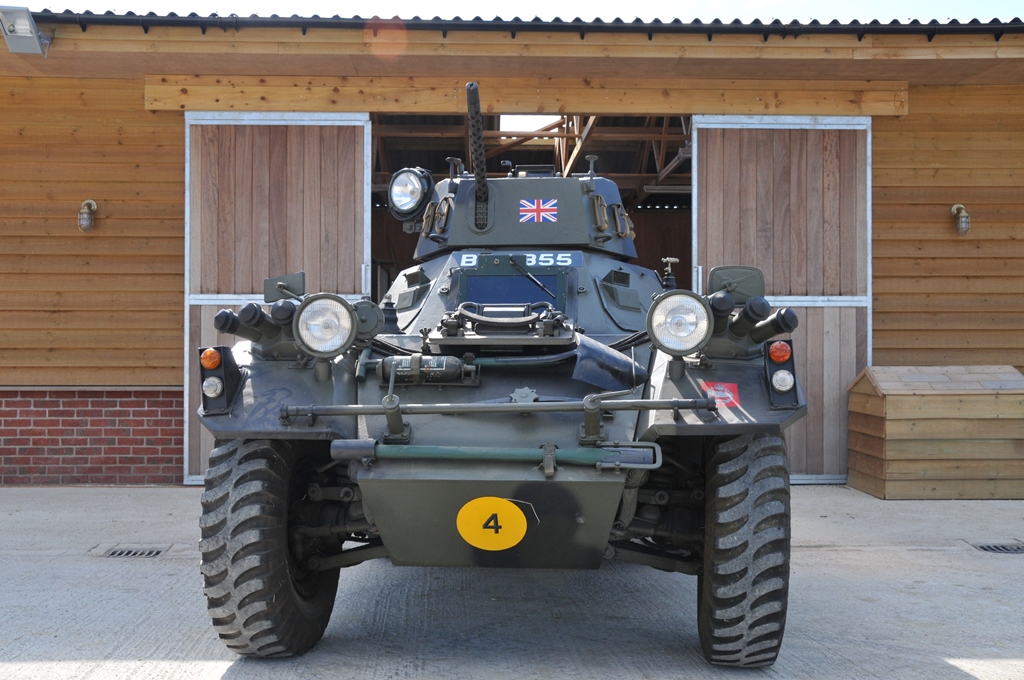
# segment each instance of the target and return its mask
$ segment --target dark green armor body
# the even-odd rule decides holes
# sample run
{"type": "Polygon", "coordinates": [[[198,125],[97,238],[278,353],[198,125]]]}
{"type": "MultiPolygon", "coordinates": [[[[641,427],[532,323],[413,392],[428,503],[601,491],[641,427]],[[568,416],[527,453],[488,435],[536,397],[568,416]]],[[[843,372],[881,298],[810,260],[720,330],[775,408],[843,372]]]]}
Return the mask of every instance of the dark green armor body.
{"type": "Polygon", "coordinates": [[[296,278],[268,281],[270,319],[282,332],[266,333],[254,311],[239,325],[228,315],[218,324],[250,340],[220,351],[227,359],[202,377],[220,379],[232,389],[203,401],[202,422],[220,442],[263,440],[284,459],[301,454],[317,461],[295,487],[304,493],[288,521],[290,560],[311,572],[323,573],[381,556],[401,565],[596,568],[606,559],[621,559],[693,575],[708,569],[708,525],[716,456],[728,442],[778,439],[784,428],[805,414],[806,406],[789,357],[778,363],[767,356],[773,337],[796,327],[789,309],[767,316],[761,272],[743,267],[716,270],[706,298],[667,289],[658,273],[635,265],[634,230],[614,183],[593,172],[560,178],[548,167],[515,168],[507,177],[484,178],[481,135],[474,140],[476,174],[455,171],[437,184],[420,168],[396,173],[397,197],[411,185],[409,207],[393,210],[419,238],[416,254],[420,264],[398,276],[380,307],[367,301],[352,306],[353,340],[333,357],[310,351],[299,320],[310,301],[296,278]],[[675,294],[687,297],[697,320],[672,318],[679,324],[707,322],[700,342],[677,352],[664,347],[652,308],[675,294]]]}

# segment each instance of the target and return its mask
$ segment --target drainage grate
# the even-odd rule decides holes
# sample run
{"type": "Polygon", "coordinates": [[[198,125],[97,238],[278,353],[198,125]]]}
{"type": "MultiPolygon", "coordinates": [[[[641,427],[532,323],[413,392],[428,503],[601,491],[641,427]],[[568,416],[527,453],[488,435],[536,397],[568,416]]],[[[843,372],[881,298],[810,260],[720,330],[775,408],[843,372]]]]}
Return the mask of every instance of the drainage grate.
{"type": "Polygon", "coordinates": [[[977,544],[973,545],[976,549],[987,552],[1001,554],[1024,554],[1024,543],[1011,543],[1007,544],[977,544]]]}
{"type": "Polygon", "coordinates": [[[111,549],[103,556],[108,557],[132,557],[153,558],[158,556],[163,553],[163,549],[111,549]]]}

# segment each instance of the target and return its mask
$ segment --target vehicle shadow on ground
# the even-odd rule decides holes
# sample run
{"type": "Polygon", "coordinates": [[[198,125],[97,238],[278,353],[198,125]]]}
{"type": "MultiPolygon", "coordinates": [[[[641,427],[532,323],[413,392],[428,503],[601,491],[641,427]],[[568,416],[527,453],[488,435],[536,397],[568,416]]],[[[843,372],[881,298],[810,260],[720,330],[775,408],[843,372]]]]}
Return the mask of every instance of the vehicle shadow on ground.
{"type": "MultiPolygon", "coordinates": [[[[305,657],[283,661],[241,659],[228,668],[223,678],[337,677],[339,672],[348,678],[601,678],[738,677],[738,670],[708,666],[700,652],[696,620],[696,578],[612,562],[593,572],[542,570],[397,568],[380,560],[343,573],[333,617],[321,643],[305,657]]],[[[791,626],[779,662],[772,668],[753,672],[759,677],[814,678],[918,677],[972,678],[940,658],[919,655],[908,658],[902,672],[893,673],[893,665],[872,666],[871,652],[855,645],[841,645],[791,626]]],[[[790,616],[799,616],[797,603],[790,616]]]]}
{"type": "MultiPolygon", "coordinates": [[[[322,642],[309,654],[286,664],[302,677],[316,677],[319,670],[343,669],[346,677],[498,678],[503,677],[594,677],[613,673],[619,677],[640,677],[652,658],[663,660],[665,669],[700,668],[704,666],[696,637],[696,579],[680,575],[662,574],[672,587],[658,596],[641,592],[647,570],[614,563],[589,572],[548,570],[397,568],[383,562],[365,565],[356,584],[343,573],[333,617],[322,642]]],[[[283,668],[276,663],[264,670],[259,661],[245,659],[231,666],[224,678],[278,677],[283,668]]]]}

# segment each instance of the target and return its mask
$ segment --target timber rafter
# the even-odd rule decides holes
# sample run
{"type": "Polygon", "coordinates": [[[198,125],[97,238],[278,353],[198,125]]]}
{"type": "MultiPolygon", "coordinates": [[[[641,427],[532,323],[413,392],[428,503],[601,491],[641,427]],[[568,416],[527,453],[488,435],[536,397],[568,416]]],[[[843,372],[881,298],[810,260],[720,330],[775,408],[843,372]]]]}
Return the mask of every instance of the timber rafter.
{"type": "MultiPolygon", "coordinates": [[[[516,164],[551,164],[564,176],[586,171],[583,155],[596,154],[600,174],[617,182],[627,203],[634,205],[648,197],[643,188],[660,185],[670,187],[687,186],[691,183],[689,117],[629,117],[563,116],[534,131],[504,131],[499,129],[499,116],[485,116],[485,156],[489,159],[509,160],[516,164]]],[[[435,116],[390,116],[387,123],[372,125],[376,153],[388,155],[376,159],[373,183],[375,187],[385,186],[389,176],[385,169],[394,170],[405,165],[418,164],[438,173],[448,165],[442,162],[448,155],[465,153],[466,125],[434,124],[435,116]]],[[[491,164],[491,176],[499,176],[506,172],[491,164]]]]}

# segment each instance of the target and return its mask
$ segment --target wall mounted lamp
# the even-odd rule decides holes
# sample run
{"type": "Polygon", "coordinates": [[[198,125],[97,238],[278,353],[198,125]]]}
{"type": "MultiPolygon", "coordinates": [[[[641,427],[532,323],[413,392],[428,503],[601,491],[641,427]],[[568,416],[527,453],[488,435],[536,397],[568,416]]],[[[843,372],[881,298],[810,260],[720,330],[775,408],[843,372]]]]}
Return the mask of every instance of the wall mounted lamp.
{"type": "Polygon", "coordinates": [[[94,228],[95,224],[94,215],[98,208],[97,204],[94,200],[88,199],[83,202],[79,214],[78,227],[83,232],[89,232],[94,228]]]}
{"type": "Polygon", "coordinates": [[[967,235],[971,227],[970,218],[963,204],[954,204],[951,209],[951,213],[956,219],[957,227],[957,231],[960,236],[964,236],[967,235]]]}
{"type": "Polygon", "coordinates": [[[47,36],[40,33],[28,8],[18,7],[0,6],[0,27],[9,52],[17,54],[38,54],[47,57],[49,45],[52,41],[52,36],[47,36]]]}

